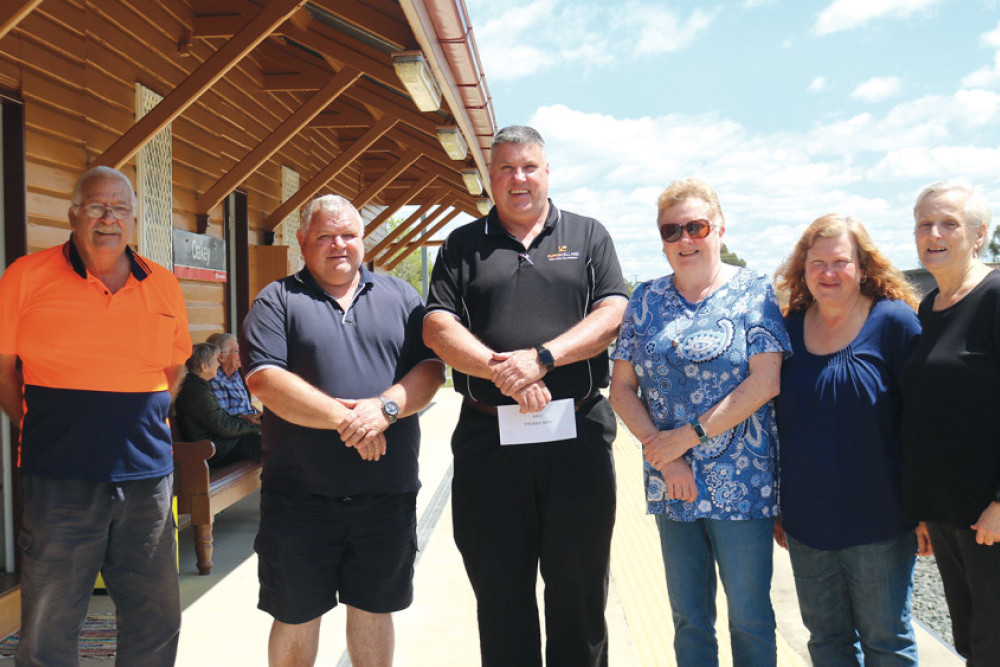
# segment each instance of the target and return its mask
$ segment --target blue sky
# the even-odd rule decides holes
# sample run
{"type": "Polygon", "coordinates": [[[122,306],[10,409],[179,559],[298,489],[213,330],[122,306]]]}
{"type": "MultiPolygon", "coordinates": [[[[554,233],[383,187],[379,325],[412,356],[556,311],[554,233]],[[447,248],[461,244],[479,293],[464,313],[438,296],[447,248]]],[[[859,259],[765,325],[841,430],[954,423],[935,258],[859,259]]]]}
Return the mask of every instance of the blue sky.
{"type": "Polygon", "coordinates": [[[714,2],[633,0],[627,2],[579,0],[465,0],[500,125],[531,124],[546,137],[551,168],[551,195],[559,207],[599,218],[613,233],[627,279],[646,280],[669,272],[655,228],[655,197],[672,179],[697,175],[717,189],[728,224],[724,241],[753,267],[772,274],[808,222],[834,210],[861,218],[881,248],[903,269],[918,267],[912,234],[911,204],[923,185],[942,178],[962,177],[982,187],[992,202],[1000,202],[1000,2],[994,0],[738,0],[714,2]]]}

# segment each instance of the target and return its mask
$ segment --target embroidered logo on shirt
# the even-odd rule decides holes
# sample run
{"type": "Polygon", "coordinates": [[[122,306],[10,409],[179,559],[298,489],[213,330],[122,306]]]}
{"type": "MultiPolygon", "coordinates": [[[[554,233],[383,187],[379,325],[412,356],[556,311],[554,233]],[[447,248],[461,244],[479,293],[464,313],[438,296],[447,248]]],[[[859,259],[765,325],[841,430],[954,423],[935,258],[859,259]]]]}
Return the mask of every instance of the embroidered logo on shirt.
{"type": "Polygon", "coordinates": [[[580,258],[580,251],[569,251],[566,245],[558,245],[558,251],[554,253],[550,253],[546,256],[549,261],[555,261],[576,260],[580,258]]]}

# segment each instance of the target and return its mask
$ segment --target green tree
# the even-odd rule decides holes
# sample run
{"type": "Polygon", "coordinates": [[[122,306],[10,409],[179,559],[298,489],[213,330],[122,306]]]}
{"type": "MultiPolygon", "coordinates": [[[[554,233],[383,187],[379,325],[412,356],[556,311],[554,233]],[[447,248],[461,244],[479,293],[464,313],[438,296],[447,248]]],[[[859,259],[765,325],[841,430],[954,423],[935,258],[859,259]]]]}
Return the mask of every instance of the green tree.
{"type": "MultiPolygon", "coordinates": [[[[389,275],[395,276],[409,283],[417,292],[422,294],[422,254],[420,250],[416,250],[409,255],[393,269],[389,271],[389,275]]],[[[404,221],[396,216],[388,220],[386,224],[390,232],[394,230],[404,221]]],[[[430,262],[429,272],[434,263],[430,262]]]]}
{"type": "Polygon", "coordinates": [[[721,258],[724,263],[745,268],[746,266],[746,261],[739,257],[736,253],[729,250],[725,244],[722,244],[721,249],[721,258]]]}
{"type": "Polygon", "coordinates": [[[997,226],[991,236],[990,241],[986,249],[985,258],[986,259],[992,262],[996,262],[1000,261],[1000,226],[997,226]]]}

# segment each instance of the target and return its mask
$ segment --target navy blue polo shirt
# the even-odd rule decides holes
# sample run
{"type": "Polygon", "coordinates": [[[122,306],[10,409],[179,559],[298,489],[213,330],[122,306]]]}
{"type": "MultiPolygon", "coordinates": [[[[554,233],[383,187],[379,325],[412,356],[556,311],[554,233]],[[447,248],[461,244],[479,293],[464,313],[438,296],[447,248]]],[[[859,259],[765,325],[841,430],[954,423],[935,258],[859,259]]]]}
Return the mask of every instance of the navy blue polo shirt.
{"type": "MultiPolygon", "coordinates": [[[[611,237],[598,221],[558,209],[550,202],[545,226],[527,249],[501,225],[495,206],[489,214],[452,232],[441,248],[432,275],[427,312],[446,311],[457,317],[467,329],[494,351],[507,351],[532,348],[558,337],[585,318],[596,302],[609,297],[629,297],[611,237]]],[[[592,358],[554,369],[543,378],[554,399],[581,398],[609,384],[609,362],[606,350],[592,358]]],[[[452,371],[456,391],[489,405],[513,404],[513,399],[503,396],[491,381],[452,371]]]]}
{"type": "MultiPolygon", "coordinates": [[[[360,285],[347,311],[319,287],[307,269],[269,284],[260,292],[243,324],[240,339],[241,361],[248,374],[272,366],[292,372],[331,396],[348,399],[377,397],[419,363],[435,356],[423,343],[421,333],[424,308],[419,295],[408,283],[393,277],[374,274],[362,267],[360,285]]],[[[416,414],[400,419],[386,430],[387,454],[377,462],[363,461],[355,449],[345,447],[336,431],[297,426],[266,409],[262,418],[263,457],[263,486],[270,490],[296,490],[338,496],[366,493],[401,493],[419,490],[417,461],[420,435],[416,414]]]]}

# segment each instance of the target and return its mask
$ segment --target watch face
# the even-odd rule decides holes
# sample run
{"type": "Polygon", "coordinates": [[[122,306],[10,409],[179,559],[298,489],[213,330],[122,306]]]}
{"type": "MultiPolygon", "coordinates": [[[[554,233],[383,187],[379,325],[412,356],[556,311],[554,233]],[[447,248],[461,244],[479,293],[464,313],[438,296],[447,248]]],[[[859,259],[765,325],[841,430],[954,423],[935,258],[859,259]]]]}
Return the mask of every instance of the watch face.
{"type": "Polygon", "coordinates": [[[380,397],[382,405],[383,412],[390,421],[390,423],[397,420],[399,409],[398,404],[384,397],[380,397]]]}

